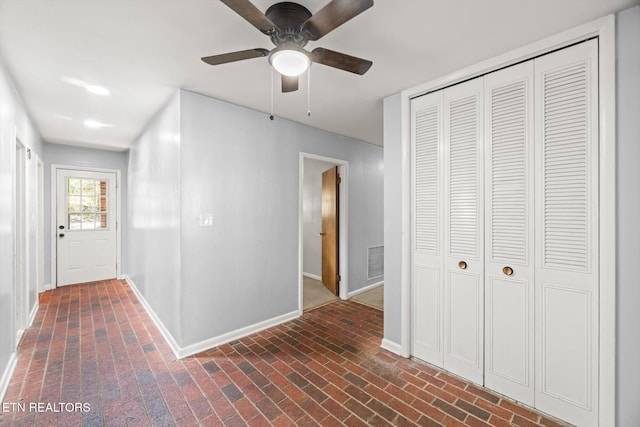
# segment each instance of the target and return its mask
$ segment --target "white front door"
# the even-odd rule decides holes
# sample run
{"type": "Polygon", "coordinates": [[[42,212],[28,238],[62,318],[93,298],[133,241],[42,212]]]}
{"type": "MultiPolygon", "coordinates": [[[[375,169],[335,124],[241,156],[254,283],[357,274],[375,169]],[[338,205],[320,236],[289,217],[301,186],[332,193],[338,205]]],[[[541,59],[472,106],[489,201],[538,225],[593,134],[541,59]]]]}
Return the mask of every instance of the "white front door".
{"type": "Polygon", "coordinates": [[[57,169],[56,229],[57,249],[57,286],[108,279],[116,277],[116,174],[112,173],[62,169],[57,169]]]}

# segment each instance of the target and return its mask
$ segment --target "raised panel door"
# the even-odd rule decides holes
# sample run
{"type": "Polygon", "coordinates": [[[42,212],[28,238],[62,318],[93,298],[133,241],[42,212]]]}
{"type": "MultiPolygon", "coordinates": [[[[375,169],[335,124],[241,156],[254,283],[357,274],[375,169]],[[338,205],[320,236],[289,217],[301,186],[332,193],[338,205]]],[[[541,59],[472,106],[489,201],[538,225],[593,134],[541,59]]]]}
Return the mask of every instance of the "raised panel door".
{"type": "Polygon", "coordinates": [[[483,78],[479,78],[448,88],[444,92],[444,251],[444,368],[476,383],[483,384],[484,318],[484,249],[483,154],[482,146],[483,130],[482,110],[483,102],[483,78]]]}
{"type": "Polygon", "coordinates": [[[443,240],[443,121],[443,90],[413,100],[411,105],[412,180],[412,259],[412,354],[418,358],[441,367],[443,366],[443,240]]]}
{"type": "Polygon", "coordinates": [[[485,76],[485,136],[486,164],[485,183],[486,187],[485,208],[486,215],[485,230],[486,253],[485,264],[485,385],[490,388],[529,405],[534,406],[534,326],[533,227],[534,223],[533,206],[534,187],[533,80],[533,60],[485,76]]]}
{"type": "Polygon", "coordinates": [[[535,406],[541,410],[580,426],[594,426],[598,424],[598,308],[599,304],[598,229],[598,79],[597,40],[587,42],[535,59],[536,113],[536,179],[536,250],[535,270],[536,282],[536,377],[535,406]]]}

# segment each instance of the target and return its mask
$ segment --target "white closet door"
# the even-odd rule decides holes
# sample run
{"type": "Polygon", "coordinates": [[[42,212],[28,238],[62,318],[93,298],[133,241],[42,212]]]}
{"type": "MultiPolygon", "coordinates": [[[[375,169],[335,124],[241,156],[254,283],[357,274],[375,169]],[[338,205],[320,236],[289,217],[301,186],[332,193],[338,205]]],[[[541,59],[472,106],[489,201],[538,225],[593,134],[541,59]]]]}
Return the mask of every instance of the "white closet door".
{"type": "Polygon", "coordinates": [[[536,287],[536,378],[535,407],[579,426],[595,426],[598,422],[598,251],[598,130],[597,126],[598,90],[597,42],[594,40],[535,59],[536,111],[536,259],[535,265],[536,287]]]}
{"type": "Polygon", "coordinates": [[[533,91],[533,61],[529,61],[485,76],[485,133],[486,165],[485,284],[485,386],[533,407],[534,401],[534,335],[533,228],[534,224],[533,205],[534,188],[533,165],[534,160],[533,91]]]}
{"type": "Polygon", "coordinates": [[[483,384],[483,342],[484,300],[483,283],[484,279],[483,210],[483,154],[482,150],[483,126],[482,116],[483,78],[479,78],[448,88],[444,92],[444,234],[445,253],[444,267],[444,368],[479,384],[483,384]]]}
{"type": "Polygon", "coordinates": [[[443,146],[443,90],[412,100],[411,106],[412,177],[412,258],[412,354],[418,358],[441,367],[443,366],[443,229],[442,225],[443,199],[442,194],[443,146]]]}

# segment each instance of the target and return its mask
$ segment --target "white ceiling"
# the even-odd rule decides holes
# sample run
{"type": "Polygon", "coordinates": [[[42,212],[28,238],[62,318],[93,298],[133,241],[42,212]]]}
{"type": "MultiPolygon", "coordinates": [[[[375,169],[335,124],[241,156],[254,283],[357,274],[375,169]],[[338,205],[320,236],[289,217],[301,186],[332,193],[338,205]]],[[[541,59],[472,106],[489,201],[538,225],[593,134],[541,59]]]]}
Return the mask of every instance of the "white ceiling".
{"type": "MultiPolygon", "coordinates": [[[[126,150],[178,87],[267,113],[270,107],[270,69],[266,57],[212,67],[203,63],[200,57],[238,50],[273,47],[269,39],[218,0],[0,0],[0,54],[44,139],[48,142],[126,150]],[[63,81],[63,77],[77,79],[109,88],[110,96],[99,96],[63,81]],[[87,128],[82,124],[87,117],[113,126],[97,129],[87,128]]],[[[382,99],[389,95],[603,16],[638,4],[638,0],[376,0],[373,7],[316,42],[309,42],[308,51],[319,46],[372,60],[374,65],[364,77],[316,64],[311,69],[311,117],[307,117],[306,79],[301,79],[301,90],[287,94],[275,93],[275,115],[382,146],[382,99]]],[[[325,4],[325,0],[298,0],[314,13],[325,4]]],[[[254,0],[254,4],[263,11],[278,0],[254,0]]]]}

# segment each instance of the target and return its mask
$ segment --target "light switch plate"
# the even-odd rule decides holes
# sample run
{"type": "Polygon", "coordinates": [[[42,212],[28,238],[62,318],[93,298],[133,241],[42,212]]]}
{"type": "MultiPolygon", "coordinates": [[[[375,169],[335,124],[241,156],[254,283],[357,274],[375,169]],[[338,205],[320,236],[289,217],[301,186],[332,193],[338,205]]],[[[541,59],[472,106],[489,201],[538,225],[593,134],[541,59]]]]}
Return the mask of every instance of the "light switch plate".
{"type": "Polygon", "coordinates": [[[202,213],[204,214],[200,214],[199,221],[199,225],[202,227],[212,227],[213,225],[213,214],[211,213],[202,213]]]}

